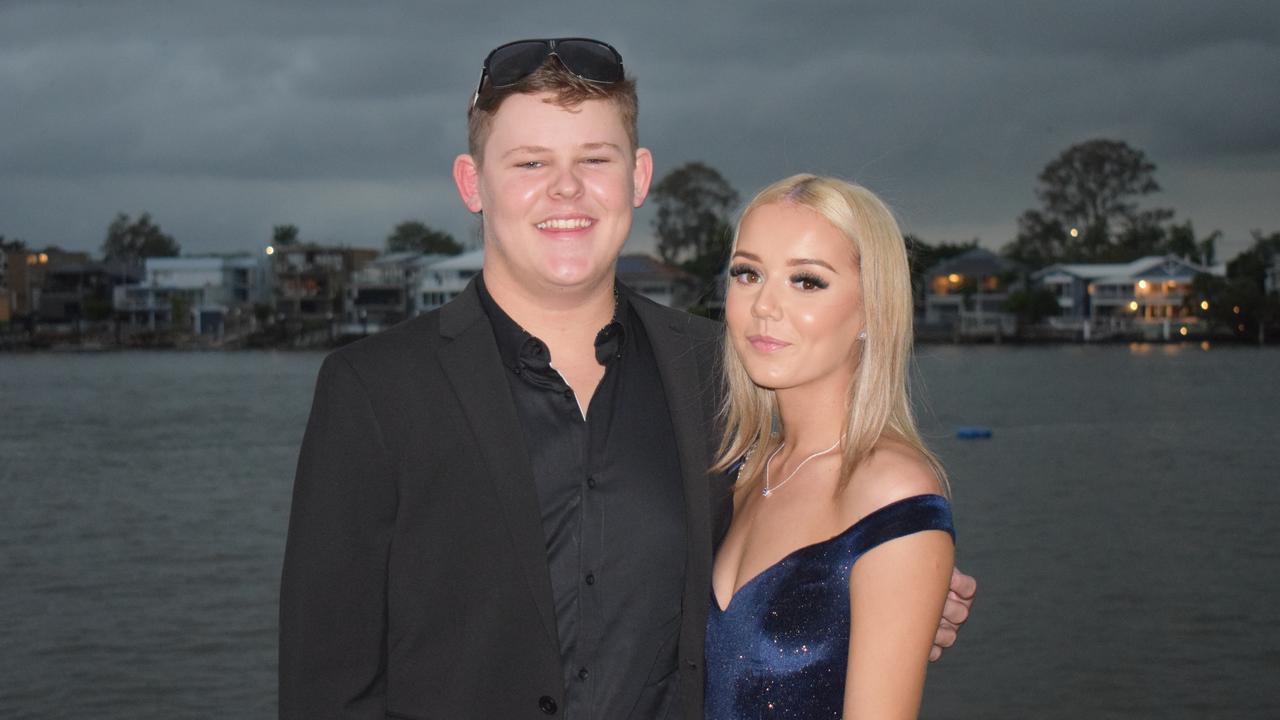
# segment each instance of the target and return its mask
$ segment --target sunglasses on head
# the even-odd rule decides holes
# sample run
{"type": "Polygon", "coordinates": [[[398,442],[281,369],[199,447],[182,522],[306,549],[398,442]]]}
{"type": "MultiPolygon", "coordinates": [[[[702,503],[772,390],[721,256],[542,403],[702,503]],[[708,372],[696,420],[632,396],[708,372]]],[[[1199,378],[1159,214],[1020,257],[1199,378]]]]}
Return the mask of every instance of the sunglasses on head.
{"type": "Polygon", "coordinates": [[[491,87],[498,89],[514,85],[537,70],[551,56],[555,56],[568,71],[588,82],[611,84],[624,80],[623,60],[617,50],[607,43],[587,38],[561,38],[555,39],[521,40],[502,45],[490,52],[485,60],[480,80],[472,102],[473,108],[487,79],[491,87]]]}

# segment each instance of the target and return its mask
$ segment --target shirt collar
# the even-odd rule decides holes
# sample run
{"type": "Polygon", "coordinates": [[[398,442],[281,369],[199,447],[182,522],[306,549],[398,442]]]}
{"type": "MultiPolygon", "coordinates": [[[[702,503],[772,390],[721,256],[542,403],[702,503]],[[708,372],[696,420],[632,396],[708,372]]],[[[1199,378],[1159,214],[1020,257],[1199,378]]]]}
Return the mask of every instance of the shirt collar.
{"type": "MultiPolygon", "coordinates": [[[[504,311],[487,291],[481,271],[476,280],[476,287],[484,312],[490,320],[503,364],[512,369],[542,369],[550,366],[550,354],[543,342],[525,330],[504,311]]],[[[594,343],[597,361],[603,366],[621,357],[624,349],[630,315],[628,302],[625,293],[620,293],[615,281],[614,293],[615,303],[613,319],[597,332],[594,343]]]]}

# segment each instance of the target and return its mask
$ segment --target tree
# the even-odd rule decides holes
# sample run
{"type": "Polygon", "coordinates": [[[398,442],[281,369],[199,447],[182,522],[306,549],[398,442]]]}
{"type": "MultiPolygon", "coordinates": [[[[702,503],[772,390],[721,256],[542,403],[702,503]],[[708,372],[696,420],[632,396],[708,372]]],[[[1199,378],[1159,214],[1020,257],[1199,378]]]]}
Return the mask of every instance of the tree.
{"type": "Polygon", "coordinates": [[[1162,249],[1164,253],[1173,254],[1199,264],[1209,266],[1215,263],[1217,242],[1221,237],[1222,233],[1216,230],[1203,238],[1197,239],[1192,223],[1189,219],[1185,223],[1171,225],[1166,232],[1162,249]]]}
{"type": "Polygon", "coordinates": [[[740,200],[738,194],[719,172],[700,162],[694,161],[672,170],[655,185],[650,196],[657,207],[657,214],[652,223],[658,238],[658,252],[666,263],[680,263],[684,269],[708,281],[722,270],[732,233],[731,213],[740,200]]]}
{"type": "Polygon", "coordinates": [[[1145,253],[1134,251],[1153,242],[1152,236],[1174,214],[1168,208],[1140,209],[1136,200],[1161,190],[1154,176],[1156,167],[1143,152],[1121,141],[1095,139],[1069,147],[1042,169],[1036,194],[1043,207],[1026,211],[1019,219],[1018,237],[1005,248],[1005,254],[1032,267],[1039,267],[1061,261],[1120,261],[1134,259],[1145,253]]]}
{"type": "Polygon", "coordinates": [[[456,255],[462,252],[462,248],[449,233],[433,229],[418,220],[407,220],[396,225],[392,232],[386,239],[387,252],[415,251],[427,254],[456,255]]]}
{"type": "Polygon", "coordinates": [[[295,225],[291,224],[273,225],[272,238],[272,245],[275,247],[286,247],[298,244],[299,228],[295,225]]]}
{"type": "Polygon", "coordinates": [[[109,226],[102,248],[104,257],[108,260],[136,262],[149,257],[170,257],[179,255],[180,247],[171,236],[164,233],[158,225],[153,222],[149,213],[144,212],[135,222],[125,213],[118,213],[109,226]]]}
{"type": "Polygon", "coordinates": [[[1227,265],[1225,278],[1207,274],[1197,275],[1193,280],[1191,289],[1184,298],[1184,306],[1208,321],[1211,327],[1224,326],[1240,337],[1256,337],[1259,343],[1265,342],[1267,328],[1280,321],[1280,295],[1274,290],[1267,292],[1266,279],[1269,270],[1280,256],[1280,231],[1266,236],[1255,230],[1253,246],[1242,252],[1227,265]]]}
{"type": "Polygon", "coordinates": [[[0,254],[9,253],[20,253],[25,252],[29,249],[24,240],[15,238],[11,240],[0,234],[0,254]]]}

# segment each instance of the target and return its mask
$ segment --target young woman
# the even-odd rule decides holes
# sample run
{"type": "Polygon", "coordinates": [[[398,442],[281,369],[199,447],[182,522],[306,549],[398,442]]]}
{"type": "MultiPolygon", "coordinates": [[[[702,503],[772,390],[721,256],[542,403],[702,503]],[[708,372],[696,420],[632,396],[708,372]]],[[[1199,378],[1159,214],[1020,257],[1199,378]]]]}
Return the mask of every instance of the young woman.
{"type": "Polygon", "coordinates": [[[953,564],[953,532],[942,467],[919,439],[909,405],[905,375],[912,342],[912,295],[904,241],[890,211],[867,189],[831,178],[799,174],[764,189],[747,207],[738,226],[731,257],[726,302],[726,433],[719,467],[739,465],[732,525],[716,556],[707,639],[706,717],[710,720],[753,718],[914,718],[918,712],[928,658],[946,597],[953,564]]]}

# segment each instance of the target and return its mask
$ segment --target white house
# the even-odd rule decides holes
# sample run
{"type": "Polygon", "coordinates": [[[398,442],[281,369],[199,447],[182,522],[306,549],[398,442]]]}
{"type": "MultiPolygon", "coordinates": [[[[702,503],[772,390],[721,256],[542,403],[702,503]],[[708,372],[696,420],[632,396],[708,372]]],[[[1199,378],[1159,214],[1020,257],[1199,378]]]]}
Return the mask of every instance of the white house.
{"type": "Polygon", "coordinates": [[[418,280],[415,292],[419,312],[430,310],[440,306],[457,296],[474,276],[479,273],[483,265],[483,249],[477,249],[433,263],[423,270],[418,280]]]}
{"type": "Polygon", "coordinates": [[[1054,293],[1063,312],[1062,319],[1071,322],[1086,322],[1092,325],[1143,330],[1155,327],[1167,338],[1173,325],[1188,326],[1199,322],[1193,311],[1184,306],[1196,274],[1226,275],[1224,266],[1204,266],[1174,255],[1144,257],[1128,263],[1060,263],[1043,268],[1032,275],[1032,281],[1054,293]]]}
{"type": "Polygon", "coordinates": [[[146,258],[142,282],[135,284],[118,286],[114,289],[113,304],[115,311],[130,324],[155,329],[173,322],[172,312],[176,309],[184,309],[189,312],[193,331],[198,334],[221,335],[229,315],[239,322],[253,324],[253,304],[268,304],[271,300],[270,275],[267,260],[246,256],[234,257],[180,257],[146,258]]]}
{"type": "Polygon", "coordinates": [[[1280,255],[1274,258],[1272,263],[1268,270],[1265,281],[1265,289],[1267,293],[1276,292],[1280,292],[1280,255]]]}

